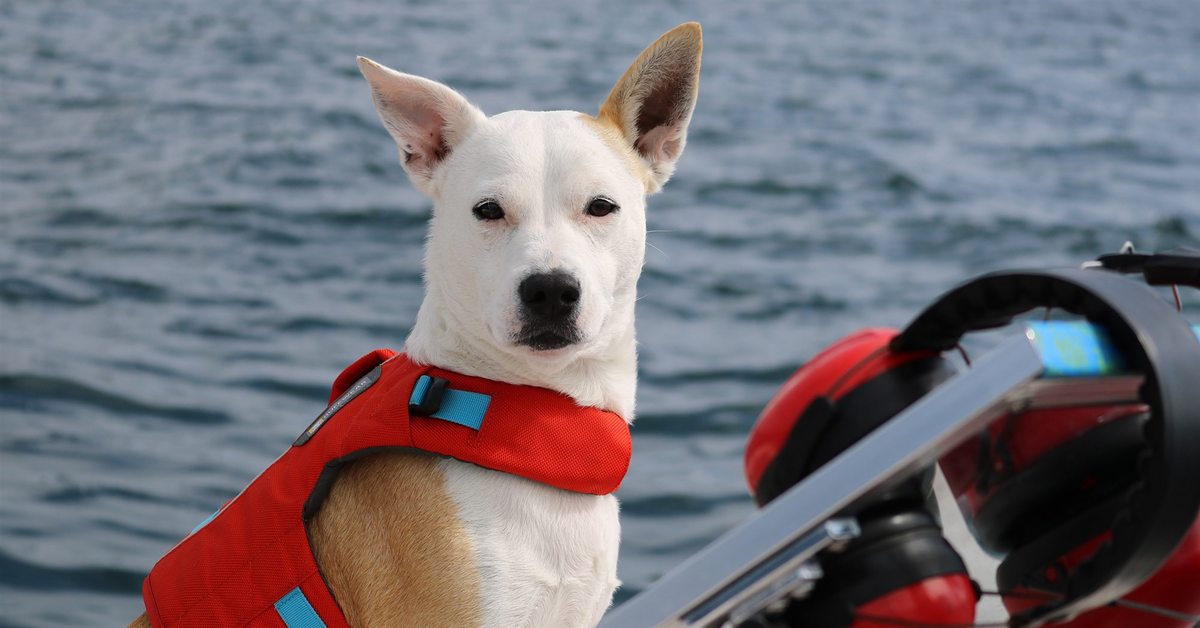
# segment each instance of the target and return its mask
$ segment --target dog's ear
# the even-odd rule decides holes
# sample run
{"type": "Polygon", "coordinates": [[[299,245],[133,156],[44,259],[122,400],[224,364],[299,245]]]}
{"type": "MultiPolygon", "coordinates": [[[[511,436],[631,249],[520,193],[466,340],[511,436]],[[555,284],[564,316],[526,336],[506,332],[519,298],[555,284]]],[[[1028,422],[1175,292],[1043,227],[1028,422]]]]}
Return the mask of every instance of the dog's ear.
{"type": "Polygon", "coordinates": [[[434,170],[475,127],[486,118],[484,114],[454,90],[440,83],[423,78],[395,71],[363,57],[358,57],[358,65],[370,85],[375,104],[384,125],[399,147],[403,166],[418,189],[432,196],[436,193],[429,185],[434,170]]]}
{"type": "Polygon", "coordinates": [[[696,101],[702,48],[702,33],[700,25],[694,22],[681,25],[663,35],[640,55],[618,82],[601,108],[598,119],[616,125],[650,169],[652,180],[647,192],[655,192],[669,179],[686,144],[686,133],[696,101]]]}

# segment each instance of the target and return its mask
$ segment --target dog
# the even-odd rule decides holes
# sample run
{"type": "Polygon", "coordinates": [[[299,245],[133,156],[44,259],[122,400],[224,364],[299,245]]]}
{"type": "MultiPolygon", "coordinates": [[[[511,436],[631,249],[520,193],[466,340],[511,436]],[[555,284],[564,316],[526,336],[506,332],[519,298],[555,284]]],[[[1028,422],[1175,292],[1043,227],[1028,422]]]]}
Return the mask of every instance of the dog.
{"type": "MultiPolygon", "coordinates": [[[[646,245],[645,197],[662,189],[683,151],[697,94],[702,41],[700,25],[691,22],[670,30],[644,51],[618,81],[596,116],[568,111],[540,112],[512,111],[488,117],[451,88],[431,80],[398,72],[362,57],[358,59],[383,124],[399,147],[403,167],[414,186],[434,201],[425,257],[425,296],[404,350],[410,360],[474,377],[555,390],[581,406],[604,409],[632,422],[636,388],[635,300],[646,245]]],[[[541,627],[595,626],[605,612],[619,583],[616,568],[620,530],[616,497],[567,491],[451,458],[388,450],[346,463],[306,531],[321,574],[350,626],[434,626],[541,627]]],[[[131,626],[151,626],[145,613],[131,626]]]]}

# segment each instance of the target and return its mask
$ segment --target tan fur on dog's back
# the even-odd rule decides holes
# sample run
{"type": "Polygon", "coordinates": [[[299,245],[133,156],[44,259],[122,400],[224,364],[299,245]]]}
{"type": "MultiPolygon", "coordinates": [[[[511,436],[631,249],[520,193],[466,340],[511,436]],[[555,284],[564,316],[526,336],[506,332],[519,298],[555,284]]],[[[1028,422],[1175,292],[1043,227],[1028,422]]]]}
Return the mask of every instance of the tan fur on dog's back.
{"type": "Polygon", "coordinates": [[[309,525],[309,535],[318,564],[349,624],[357,628],[388,627],[475,626],[481,625],[480,581],[469,542],[434,456],[386,451],[345,465],[321,510],[309,525]]]}

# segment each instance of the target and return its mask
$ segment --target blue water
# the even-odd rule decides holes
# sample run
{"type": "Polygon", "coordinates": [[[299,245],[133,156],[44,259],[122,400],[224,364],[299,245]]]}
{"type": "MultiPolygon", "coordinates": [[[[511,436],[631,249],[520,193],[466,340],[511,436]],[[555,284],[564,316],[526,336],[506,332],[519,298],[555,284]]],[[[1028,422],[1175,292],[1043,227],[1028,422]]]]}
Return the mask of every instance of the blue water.
{"type": "Polygon", "coordinates": [[[1191,0],[1131,1],[706,3],[699,7],[613,0],[604,3],[244,2],[0,0],[0,626],[121,626],[140,612],[140,579],[162,553],[267,465],[323,407],[329,384],[342,367],[374,347],[401,347],[420,301],[421,243],[430,204],[408,185],[353,61],[358,54],[454,85],[489,113],[516,108],[594,110],[634,56],[662,32],[686,20],[703,22],[706,45],[699,100],[686,153],[665,192],[649,201],[650,243],[638,311],[642,366],[634,462],[622,490],[624,537],[620,566],[622,600],[745,516],[751,508],[741,477],[741,443],[759,410],[786,375],[822,346],[856,327],[904,324],[928,299],[973,274],[1006,267],[1073,265],[1132,240],[1142,249],[1200,245],[1200,4],[1191,0]]]}

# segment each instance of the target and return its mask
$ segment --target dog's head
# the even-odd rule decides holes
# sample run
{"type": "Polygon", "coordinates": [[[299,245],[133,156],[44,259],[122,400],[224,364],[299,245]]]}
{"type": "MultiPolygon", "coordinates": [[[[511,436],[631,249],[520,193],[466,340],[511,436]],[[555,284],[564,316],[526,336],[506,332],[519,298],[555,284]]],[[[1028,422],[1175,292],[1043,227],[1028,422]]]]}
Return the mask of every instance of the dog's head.
{"type": "Polygon", "coordinates": [[[431,296],[437,292],[445,322],[472,339],[484,341],[533,364],[549,369],[632,334],[632,311],[645,248],[645,196],[658,190],[670,176],[683,149],[697,93],[702,34],[697,23],[673,29],[644,51],[619,81],[596,117],[570,111],[546,112],[513,111],[488,117],[456,92],[438,82],[394,71],[361,57],[358,64],[369,83],[383,123],[400,148],[403,166],[416,187],[436,202],[426,252],[426,284],[431,296]]]}

